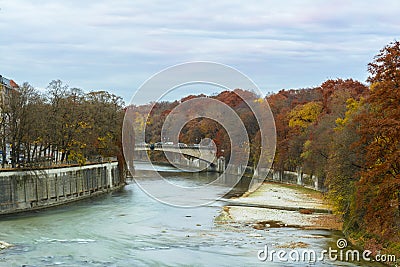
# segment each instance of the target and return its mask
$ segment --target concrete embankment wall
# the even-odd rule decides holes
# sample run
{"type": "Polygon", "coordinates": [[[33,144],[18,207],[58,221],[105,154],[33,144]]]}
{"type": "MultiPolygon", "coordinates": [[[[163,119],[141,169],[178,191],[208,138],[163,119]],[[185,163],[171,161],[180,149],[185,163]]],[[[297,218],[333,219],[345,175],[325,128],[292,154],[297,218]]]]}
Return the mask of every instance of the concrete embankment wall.
{"type": "Polygon", "coordinates": [[[16,171],[0,171],[0,214],[8,214],[44,208],[59,205],[104,193],[122,187],[125,182],[123,177],[120,173],[117,162],[105,163],[82,166],[32,170],[16,171]]]}
{"type": "Polygon", "coordinates": [[[270,181],[274,182],[299,185],[316,190],[321,191],[326,191],[326,190],[318,177],[314,175],[310,175],[303,173],[300,167],[297,172],[287,171],[276,171],[272,169],[263,168],[257,169],[249,166],[239,165],[226,165],[225,159],[221,157],[217,159],[212,167],[211,166],[207,167],[207,164],[203,161],[196,159],[190,159],[178,157],[174,163],[177,164],[195,169],[200,169],[208,171],[215,171],[221,173],[225,172],[231,175],[240,175],[242,172],[244,176],[252,178],[265,178],[266,181],[270,181]]]}
{"type": "Polygon", "coordinates": [[[299,185],[316,190],[321,191],[327,191],[320,180],[317,176],[303,173],[300,167],[297,172],[287,171],[278,171],[271,169],[264,168],[256,169],[252,167],[246,166],[235,166],[230,169],[234,171],[229,174],[238,174],[243,172],[245,176],[253,177],[257,178],[258,177],[265,177],[265,180],[274,182],[299,185]]]}
{"type": "Polygon", "coordinates": [[[205,171],[209,171],[220,172],[220,173],[224,172],[225,168],[225,160],[223,157],[219,157],[221,158],[216,159],[213,164],[210,165],[210,164],[204,161],[197,159],[193,158],[187,159],[189,158],[179,158],[175,160],[174,159],[174,164],[180,165],[186,167],[205,171]]]}
{"type": "Polygon", "coordinates": [[[271,181],[275,182],[291,184],[295,184],[314,189],[320,191],[325,191],[325,189],[317,176],[313,175],[309,175],[302,172],[300,167],[297,172],[287,171],[276,171],[272,169],[262,168],[256,169],[252,167],[248,166],[240,165],[226,165],[225,159],[221,157],[215,160],[213,166],[208,166],[206,162],[196,159],[190,159],[178,157],[174,163],[184,166],[190,167],[196,169],[200,169],[208,171],[215,171],[220,173],[224,172],[231,175],[239,175],[243,173],[244,176],[252,178],[265,178],[266,181],[271,181]]]}

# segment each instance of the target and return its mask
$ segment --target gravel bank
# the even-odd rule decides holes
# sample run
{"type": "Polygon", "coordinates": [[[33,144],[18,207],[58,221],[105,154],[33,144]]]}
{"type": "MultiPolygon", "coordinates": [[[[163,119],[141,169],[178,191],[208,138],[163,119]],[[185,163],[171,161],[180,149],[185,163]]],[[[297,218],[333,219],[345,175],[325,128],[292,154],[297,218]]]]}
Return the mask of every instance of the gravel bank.
{"type": "Polygon", "coordinates": [[[216,223],[229,223],[252,224],[255,229],[262,229],[270,227],[297,227],[311,229],[341,230],[341,223],[335,215],[331,214],[331,208],[324,200],[321,193],[313,190],[294,185],[290,185],[273,183],[264,183],[254,192],[250,194],[246,193],[241,197],[227,200],[227,204],[216,219],[216,223]]]}

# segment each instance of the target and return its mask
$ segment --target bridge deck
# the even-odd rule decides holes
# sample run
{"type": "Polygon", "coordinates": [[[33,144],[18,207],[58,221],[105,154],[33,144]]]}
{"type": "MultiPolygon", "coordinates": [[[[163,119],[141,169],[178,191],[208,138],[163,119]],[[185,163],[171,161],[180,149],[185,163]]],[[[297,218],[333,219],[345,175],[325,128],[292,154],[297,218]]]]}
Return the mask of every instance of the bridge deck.
{"type": "Polygon", "coordinates": [[[190,146],[175,144],[176,145],[158,144],[143,144],[135,146],[135,150],[140,151],[146,151],[150,150],[176,153],[200,159],[201,160],[212,163],[217,160],[216,154],[216,150],[214,147],[206,146],[190,146]]]}

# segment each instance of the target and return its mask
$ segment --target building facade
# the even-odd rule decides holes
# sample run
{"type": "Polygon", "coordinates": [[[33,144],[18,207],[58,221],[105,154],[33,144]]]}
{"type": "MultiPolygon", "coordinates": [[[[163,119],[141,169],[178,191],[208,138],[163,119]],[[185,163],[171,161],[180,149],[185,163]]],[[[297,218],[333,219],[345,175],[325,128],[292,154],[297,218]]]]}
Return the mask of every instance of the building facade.
{"type": "Polygon", "coordinates": [[[9,96],[13,90],[18,90],[19,85],[12,80],[4,77],[0,74],[0,138],[0,163],[2,167],[6,163],[7,163],[10,156],[10,146],[6,139],[7,123],[6,109],[9,103],[8,102],[9,96]]]}
{"type": "Polygon", "coordinates": [[[1,75],[0,76],[0,108],[7,104],[7,95],[9,95],[10,94],[12,90],[17,90],[19,87],[13,80],[9,79],[6,78],[1,75]]]}

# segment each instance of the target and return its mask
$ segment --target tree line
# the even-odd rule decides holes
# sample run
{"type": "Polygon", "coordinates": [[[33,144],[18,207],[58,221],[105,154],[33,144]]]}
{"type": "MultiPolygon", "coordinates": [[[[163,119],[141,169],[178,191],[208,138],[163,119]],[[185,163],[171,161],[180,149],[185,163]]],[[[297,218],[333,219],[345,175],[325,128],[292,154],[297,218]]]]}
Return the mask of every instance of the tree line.
{"type": "MultiPolygon", "coordinates": [[[[400,63],[400,42],[396,41],[384,47],[368,65],[369,76],[366,84],[352,79],[330,79],[314,88],[283,90],[265,97],[274,115],[277,134],[277,146],[272,168],[276,171],[301,171],[305,173],[315,175],[326,190],[326,195],[334,205],[335,211],[343,219],[344,233],[365,248],[376,252],[400,254],[400,63]]],[[[224,155],[229,161],[229,155],[238,144],[231,144],[228,135],[218,122],[203,118],[199,118],[188,122],[182,130],[179,139],[185,143],[196,143],[203,138],[212,138],[218,147],[218,155],[224,155]]],[[[150,105],[134,107],[137,131],[146,130],[146,142],[160,142],[161,129],[166,116],[181,102],[204,95],[196,96],[192,95],[178,101],[157,103],[151,111],[150,116],[146,121],[146,113],[150,105]]],[[[245,125],[251,145],[249,166],[258,161],[260,153],[260,131],[253,115],[242,99],[233,91],[226,91],[211,97],[228,105],[237,112],[245,125]]],[[[248,98],[261,103],[260,97],[248,92],[248,98]]]]}
{"type": "Polygon", "coordinates": [[[0,130],[1,134],[2,168],[8,162],[13,168],[24,167],[38,167],[53,164],[83,164],[87,161],[96,160],[100,157],[113,157],[121,154],[121,126],[124,113],[124,104],[122,98],[104,91],[97,91],[86,93],[78,88],[71,88],[59,80],[53,80],[47,87],[46,92],[42,93],[25,81],[18,89],[9,91],[1,105],[1,119],[0,130]],[[7,158],[7,145],[10,151],[10,157],[7,158]]]}

